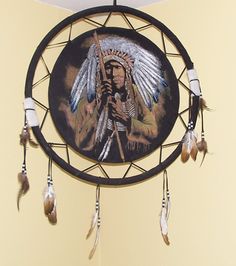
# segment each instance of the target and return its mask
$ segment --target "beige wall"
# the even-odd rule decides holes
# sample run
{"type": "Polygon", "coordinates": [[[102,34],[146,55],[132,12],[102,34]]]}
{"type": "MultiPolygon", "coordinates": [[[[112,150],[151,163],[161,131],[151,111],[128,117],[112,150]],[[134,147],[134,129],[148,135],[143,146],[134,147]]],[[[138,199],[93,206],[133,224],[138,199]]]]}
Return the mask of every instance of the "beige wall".
{"type": "Polygon", "coordinates": [[[17,174],[20,170],[23,157],[22,149],[19,145],[19,133],[22,127],[23,119],[23,109],[22,102],[24,94],[24,85],[27,69],[31,58],[38,44],[50,29],[56,24],[71,13],[55,8],[40,4],[32,0],[24,0],[20,1],[6,1],[1,9],[1,76],[3,80],[2,87],[2,101],[1,108],[2,120],[1,135],[3,144],[1,158],[1,167],[4,173],[1,177],[0,184],[2,191],[0,198],[1,220],[0,225],[0,266],[26,266],[53,265],[57,266],[74,265],[98,265],[99,252],[92,262],[87,259],[92,243],[85,240],[91,214],[94,207],[94,188],[68,177],[58,169],[54,168],[54,183],[57,194],[58,208],[58,223],[55,227],[50,225],[43,213],[42,198],[42,193],[46,184],[47,168],[47,159],[40,149],[28,149],[28,173],[31,187],[29,193],[21,200],[21,212],[16,211],[16,197],[18,189],[17,174]]]}
{"type": "Polygon", "coordinates": [[[100,245],[93,260],[89,261],[87,256],[93,241],[84,239],[90,220],[91,213],[94,207],[94,187],[70,178],[58,169],[54,169],[54,179],[58,201],[58,226],[50,226],[43,214],[42,201],[42,191],[46,181],[47,159],[40,150],[29,150],[29,159],[28,168],[31,187],[30,192],[22,199],[20,214],[16,208],[16,196],[18,187],[16,175],[20,170],[22,159],[22,151],[18,143],[18,135],[22,126],[23,116],[22,104],[25,78],[30,59],[39,42],[52,27],[71,13],[44,5],[31,0],[21,0],[2,4],[1,13],[1,46],[2,102],[1,106],[2,122],[1,132],[2,146],[1,165],[2,169],[0,203],[1,216],[0,229],[0,265],[5,266],[66,266],[86,265],[113,266],[152,266],[156,265],[171,266],[236,266],[235,243],[235,231],[236,217],[234,209],[236,181],[234,171],[235,128],[234,124],[235,74],[235,15],[236,5],[233,0],[224,1],[200,0],[196,1],[172,0],[166,1],[143,8],[143,10],[164,22],[181,40],[191,56],[199,75],[205,98],[213,111],[205,114],[206,126],[206,135],[210,152],[201,168],[200,159],[195,163],[181,164],[179,159],[169,169],[170,185],[172,197],[172,208],[169,224],[171,246],[167,247],[163,244],[158,223],[161,200],[161,180],[160,176],[138,185],[120,188],[103,188],[101,196],[102,233],[100,245]]]}

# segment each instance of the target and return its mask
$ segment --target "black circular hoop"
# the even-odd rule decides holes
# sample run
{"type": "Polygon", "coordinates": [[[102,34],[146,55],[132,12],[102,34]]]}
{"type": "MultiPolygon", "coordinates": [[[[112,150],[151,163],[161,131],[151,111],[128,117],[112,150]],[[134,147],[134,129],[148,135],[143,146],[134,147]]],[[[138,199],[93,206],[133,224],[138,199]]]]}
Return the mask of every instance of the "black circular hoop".
{"type": "MultiPolygon", "coordinates": [[[[186,50],[178,39],[166,26],[156,19],[145,13],[129,7],[117,5],[111,6],[103,6],[84,10],[73,15],[65,19],[57,25],[46,35],[37,48],[31,60],[27,74],[25,88],[25,98],[32,97],[33,80],[37,66],[42,54],[48,45],[55,37],[59,33],[67,27],[71,25],[78,20],[87,17],[107,13],[111,14],[116,13],[128,14],[145,21],[152,25],[161,31],[174,45],[183,59],[186,69],[188,70],[193,68],[193,64],[186,50]]],[[[45,152],[50,158],[62,168],[73,176],[91,183],[116,186],[130,184],[139,182],[154,176],[161,172],[174,162],[181,152],[182,143],[180,141],[174,151],[163,161],[151,169],[140,174],[124,178],[105,178],[88,174],[87,172],[77,169],[60,157],[51,147],[44,137],[39,126],[33,127],[32,128],[34,135],[45,152]]],[[[189,108],[189,115],[195,127],[198,112],[199,100],[199,96],[192,96],[191,105],[189,108]]]]}

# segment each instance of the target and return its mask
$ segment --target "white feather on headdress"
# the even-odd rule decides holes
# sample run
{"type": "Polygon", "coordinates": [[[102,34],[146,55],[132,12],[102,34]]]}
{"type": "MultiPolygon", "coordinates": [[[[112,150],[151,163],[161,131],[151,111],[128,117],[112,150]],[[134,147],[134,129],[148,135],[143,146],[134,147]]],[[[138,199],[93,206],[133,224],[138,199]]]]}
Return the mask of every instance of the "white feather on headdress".
{"type": "MultiPolygon", "coordinates": [[[[158,101],[158,96],[164,88],[168,86],[163,76],[161,68],[161,63],[157,57],[137,44],[125,38],[116,36],[110,36],[112,37],[105,38],[99,41],[104,61],[115,60],[119,62],[133,78],[133,79],[144,102],[147,107],[151,108],[153,103],[158,101]]],[[[87,98],[90,103],[96,96],[96,78],[97,74],[100,70],[98,55],[95,44],[92,44],[89,49],[87,57],[83,63],[77,75],[74,83],[72,87],[70,99],[71,111],[75,112],[79,101],[82,95],[83,90],[86,90],[87,98]]]]}

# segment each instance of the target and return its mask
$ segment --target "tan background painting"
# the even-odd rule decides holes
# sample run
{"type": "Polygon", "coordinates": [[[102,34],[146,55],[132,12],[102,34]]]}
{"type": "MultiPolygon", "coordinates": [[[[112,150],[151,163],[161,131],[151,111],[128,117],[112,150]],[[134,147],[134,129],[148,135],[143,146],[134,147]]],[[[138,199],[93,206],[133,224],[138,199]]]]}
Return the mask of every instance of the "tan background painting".
{"type": "Polygon", "coordinates": [[[1,2],[1,58],[2,95],[1,112],[1,131],[2,147],[1,151],[0,208],[1,212],[0,231],[0,265],[5,266],[78,266],[152,266],[156,265],[169,266],[236,266],[235,246],[236,242],[235,186],[235,158],[234,151],[236,147],[235,134],[235,65],[236,57],[234,52],[236,40],[235,33],[236,20],[235,15],[236,5],[233,0],[222,1],[167,0],[141,9],[159,19],[175,33],[187,49],[196,67],[201,83],[204,97],[213,111],[205,113],[205,130],[210,152],[201,168],[199,157],[196,163],[190,161],[184,166],[179,159],[168,169],[170,187],[172,198],[172,207],[169,223],[169,235],[171,244],[168,248],[163,242],[159,227],[159,216],[162,194],[162,179],[160,175],[140,184],[119,188],[101,188],[101,215],[102,223],[100,244],[93,259],[88,261],[88,255],[93,243],[93,239],[85,240],[95,202],[95,187],[71,178],[58,168],[54,166],[54,184],[57,195],[58,207],[58,223],[55,227],[50,225],[43,213],[42,192],[46,183],[47,169],[47,158],[40,149],[28,149],[28,172],[31,188],[27,195],[22,199],[20,213],[16,207],[16,197],[18,189],[17,174],[20,170],[23,156],[18,137],[23,124],[23,112],[24,84],[29,62],[38,44],[51,28],[72,13],[28,0],[1,2]]]}

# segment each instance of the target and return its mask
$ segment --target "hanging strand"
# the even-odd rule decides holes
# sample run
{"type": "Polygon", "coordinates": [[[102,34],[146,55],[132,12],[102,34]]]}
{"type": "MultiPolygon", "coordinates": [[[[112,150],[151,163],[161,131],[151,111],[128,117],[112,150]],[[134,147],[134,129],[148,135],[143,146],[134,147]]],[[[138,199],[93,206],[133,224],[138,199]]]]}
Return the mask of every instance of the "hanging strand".
{"type": "Polygon", "coordinates": [[[30,138],[29,133],[27,129],[27,125],[26,116],[24,118],[24,126],[20,135],[20,143],[23,147],[23,161],[21,171],[22,172],[18,173],[18,180],[20,184],[20,187],[17,196],[17,208],[19,212],[20,206],[20,200],[22,196],[26,194],[29,189],[29,181],[27,176],[26,163],[26,158],[27,142],[29,139],[30,138]]]}
{"type": "Polygon", "coordinates": [[[207,143],[205,139],[204,125],[204,121],[203,112],[205,110],[210,110],[207,106],[205,100],[204,100],[201,95],[200,100],[200,106],[201,122],[201,140],[197,143],[197,147],[199,151],[199,152],[203,152],[203,157],[200,165],[202,165],[203,162],[207,153],[208,153],[208,148],[207,143]]]}
{"type": "Polygon", "coordinates": [[[92,218],[92,219],[91,223],[90,228],[87,234],[86,238],[87,240],[92,233],[95,227],[96,227],[96,234],[94,244],[92,250],[91,250],[89,255],[89,259],[93,259],[92,258],[96,250],[97,245],[98,245],[100,234],[100,226],[101,222],[100,215],[100,185],[97,185],[96,192],[96,197],[95,212],[92,218]]]}
{"type": "Polygon", "coordinates": [[[163,173],[163,191],[162,206],[160,216],[160,223],[161,231],[164,242],[168,245],[170,244],[168,236],[168,221],[170,210],[171,203],[170,202],[170,195],[168,185],[168,178],[166,168],[163,173]]]}
{"type": "MultiPolygon", "coordinates": [[[[27,176],[26,163],[26,158],[27,144],[28,142],[31,146],[36,147],[39,145],[31,139],[30,133],[30,129],[27,122],[27,111],[31,110],[35,110],[31,108],[32,103],[31,105],[28,105],[27,104],[25,100],[24,105],[25,112],[24,117],[24,125],[22,130],[20,134],[20,143],[23,147],[23,158],[22,169],[20,173],[18,173],[18,180],[20,184],[20,188],[17,195],[17,207],[19,211],[19,209],[20,201],[22,196],[26,194],[29,189],[29,181],[27,176]],[[27,105],[28,106],[28,107],[25,106],[27,105]]],[[[37,125],[34,123],[32,123],[32,125],[37,125]]],[[[32,121],[35,122],[35,121],[36,120],[32,121]]]]}
{"type": "Polygon", "coordinates": [[[53,185],[52,172],[52,160],[53,159],[49,158],[48,165],[48,172],[47,181],[47,185],[44,191],[43,198],[44,196],[44,212],[48,219],[51,224],[55,225],[57,222],[56,200],[56,198],[53,185]]]}

